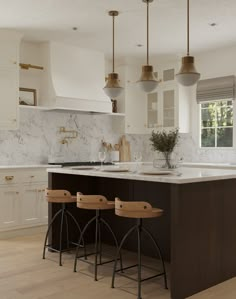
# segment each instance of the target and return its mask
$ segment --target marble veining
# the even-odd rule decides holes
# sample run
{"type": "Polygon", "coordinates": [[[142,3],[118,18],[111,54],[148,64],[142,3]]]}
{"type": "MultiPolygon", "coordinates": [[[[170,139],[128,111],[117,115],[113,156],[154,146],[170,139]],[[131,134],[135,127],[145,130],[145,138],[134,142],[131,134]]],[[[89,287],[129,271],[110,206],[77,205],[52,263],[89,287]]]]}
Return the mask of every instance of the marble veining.
{"type": "MultiPolygon", "coordinates": [[[[124,134],[124,118],[115,116],[101,115],[93,115],[62,112],[51,112],[29,109],[20,109],[20,120],[19,129],[14,131],[8,131],[0,130],[0,165],[13,165],[48,164],[48,158],[53,157],[62,162],[79,161],[98,161],[98,152],[101,146],[101,139],[113,144],[118,143],[120,136],[124,134]],[[58,132],[60,127],[78,131],[78,138],[69,141],[65,144],[60,143],[64,135],[58,132]]],[[[233,149],[200,149],[190,134],[180,134],[180,140],[173,154],[174,159],[178,160],[182,157],[184,162],[212,162],[225,163],[236,162],[236,151],[233,149]]],[[[138,151],[142,152],[143,161],[152,161],[161,155],[151,149],[150,140],[150,135],[128,134],[125,138],[130,142],[131,148],[131,153],[138,151]]],[[[107,162],[111,158],[108,153],[107,162]]]]}

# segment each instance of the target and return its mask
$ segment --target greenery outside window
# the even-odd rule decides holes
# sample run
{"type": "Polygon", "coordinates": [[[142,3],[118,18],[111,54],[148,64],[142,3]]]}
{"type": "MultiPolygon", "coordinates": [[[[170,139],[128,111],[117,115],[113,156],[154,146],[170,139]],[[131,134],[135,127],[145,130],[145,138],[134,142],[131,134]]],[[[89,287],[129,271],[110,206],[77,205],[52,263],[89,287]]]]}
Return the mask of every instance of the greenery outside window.
{"type": "Polygon", "coordinates": [[[200,143],[202,148],[209,147],[221,148],[222,147],[229,147],[227,148],[233,147],[233,103],[232,99],[225,99],[227,100],[222,100],[206,102],[200,104],[201,128],[201,134],[200,143]]]}

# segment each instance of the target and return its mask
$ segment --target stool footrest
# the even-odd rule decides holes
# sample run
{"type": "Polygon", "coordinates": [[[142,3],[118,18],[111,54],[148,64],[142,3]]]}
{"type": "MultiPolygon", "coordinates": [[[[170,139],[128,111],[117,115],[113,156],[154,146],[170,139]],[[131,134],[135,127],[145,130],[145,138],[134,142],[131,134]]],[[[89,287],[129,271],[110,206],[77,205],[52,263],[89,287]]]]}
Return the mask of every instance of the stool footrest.
{"type": "MultiPolygon", "coordinates": [[[[60,252],[60,250],[61,249],[57,249],[53,247],[53,244],[49,244],[45,245],[45,248],[47,248],[52,251],[56,252],[60,252]]],[[[61,250],[61,252],[64,252],[71,251],[75,250],[76,246],[71,247],[67,248],[61,250]]],[[[75,245],[76,245],[76,243],[70,242],[70,244],[75,245]]],[[[84,248],[84,246],[82,245],[79,247],[84,248]]]]}
{"type": "MultiPolygon", "coordinates": [[[[121,276],[123,276],[129,279],[137,282],[139,280],[135,278],[129,276],[124,273],[124,270],[130,269],[136,267],[138,267],[138,264],[134,264],[136,265],[127,266],[129,267],[124,267],[121,269],[117,269],[115,272],[121,276]]],[[[165,274],[166,273],[162,272],[157,274],[156,274],[140,280],[141,282],[146,281],[150,279],[152,279],[156,277],[161,276],[165,274]]],[[[142,265],[141,266],[141,267],[145,267],[154,271],[158,271],[157,270],[148,266],[142,265]]]]}

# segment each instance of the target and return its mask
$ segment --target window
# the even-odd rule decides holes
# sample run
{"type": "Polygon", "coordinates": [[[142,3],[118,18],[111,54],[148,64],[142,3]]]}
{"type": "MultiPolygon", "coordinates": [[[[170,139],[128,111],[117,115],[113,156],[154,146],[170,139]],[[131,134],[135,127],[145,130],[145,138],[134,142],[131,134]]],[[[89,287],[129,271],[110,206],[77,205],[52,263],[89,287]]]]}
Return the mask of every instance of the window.
{"type": "Polygon", "coordinates": [[[223,100],[204,102],[200,104],[201,125],[201,147],[213,147],[217,148],[222,147],[233,147],[233,103],[232,99],[225,99],[223,100]]]}

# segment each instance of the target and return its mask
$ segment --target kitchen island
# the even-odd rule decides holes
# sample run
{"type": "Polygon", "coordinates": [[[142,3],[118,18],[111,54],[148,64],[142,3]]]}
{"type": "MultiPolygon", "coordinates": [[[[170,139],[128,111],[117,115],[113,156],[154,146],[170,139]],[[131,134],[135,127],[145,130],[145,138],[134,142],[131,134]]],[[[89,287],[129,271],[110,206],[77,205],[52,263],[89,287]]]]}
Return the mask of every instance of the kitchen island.
{"type": "MultiPolygon", "coordinates": [[[[85,194],[103,194],[111,201],[116,197],[126,200],[148,201],[155,207],[163,208],[164,212],[163,216],[158,219],[145,220],[145,225],[152,230],[162,249],[165,260],[170,261],[170,290],[172,299],[182,299],[221,282],[236,275],[236,261],[235,257],[236,247],[236,174],[235,170],[188,168],[183,167],[167,175],[147,175],[128,172],[112,172],[96,170],[78,170],[69,168],[49,169],[49,189],[66,189],[75,194],[79,191],[85,194]]],[[[132,224],[133,220],[115,216],[113,212],[105,214],[114,230],[119,240],[132,224]]],[[[82,211],[74,207],[70,207],[82,226],[91,216],[91,211],[82,211]]],[[[142,250],[144,254],[152,256],[154,251],[144,241],[142,250]]],[[[49,219],[55,214],[58,208],[56,204],[49,204],[49,219]]],[[[130,251],[135,248],[135,239],[130,239],[126,246],[130,251]]],[[[54,244],[57,240],[54,227],[51,238],[54,244]]],[[[104,237],[104,241],[109,243],[109,238],[104,237]]]]}

